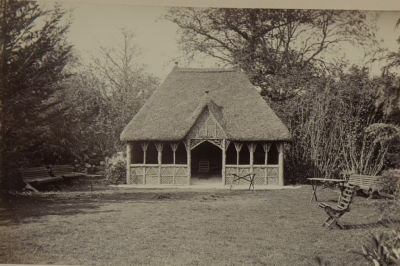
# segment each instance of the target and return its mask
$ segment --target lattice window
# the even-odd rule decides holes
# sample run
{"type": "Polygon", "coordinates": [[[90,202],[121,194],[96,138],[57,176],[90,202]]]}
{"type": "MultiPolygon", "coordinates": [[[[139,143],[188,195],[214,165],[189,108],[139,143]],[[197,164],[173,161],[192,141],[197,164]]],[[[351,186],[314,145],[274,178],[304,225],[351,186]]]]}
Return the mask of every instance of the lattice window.
{"type": "Polygon", "coordinates": [[[146,175],[146,184],[159,184],[158,176],[154,175],[146,175]]]}
{"type": "Polygon", "coordinates": [[[186,176],[176,176],[174,180],[174,184],[177,185],[186,185],[188,182],[188,177],[186,176]]]}

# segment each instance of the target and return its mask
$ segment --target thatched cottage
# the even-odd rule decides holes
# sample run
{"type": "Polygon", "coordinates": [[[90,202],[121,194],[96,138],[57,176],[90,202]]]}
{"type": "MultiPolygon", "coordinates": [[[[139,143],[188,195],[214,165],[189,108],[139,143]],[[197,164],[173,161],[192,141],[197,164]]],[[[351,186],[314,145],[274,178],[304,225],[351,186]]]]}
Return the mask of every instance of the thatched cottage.
{"type": "Polygon", "coordinates": [[[290,132],[263,99],[244,73],[237,69],[205,69],[183,68],[176,66],[121,133],[121,140],[127,142],[127,184],[143,184],[190,185],[192,178],[198,178],[199,161],[209,163],[210,176],[214,179],[219,178],[222,184],[231,184],[233,174],[255,173],[255,185],[284,185],[283,168],[283,143],[291,140],[290,132]]]}

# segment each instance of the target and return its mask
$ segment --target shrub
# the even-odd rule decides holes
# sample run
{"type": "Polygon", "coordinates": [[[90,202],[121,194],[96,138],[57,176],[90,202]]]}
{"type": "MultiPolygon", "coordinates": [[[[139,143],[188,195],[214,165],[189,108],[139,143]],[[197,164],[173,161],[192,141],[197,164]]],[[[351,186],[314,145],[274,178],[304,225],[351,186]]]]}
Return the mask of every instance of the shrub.
{"type": "Polygon", "coordinates": [[[390,169],[392,170],[387,170],[382,173],[382,177],[379,182],[378,185],[380,191],[396,196],[396,194],[398,194],[400,187],[400,170],[390,169]]]}
{"type": "Polygon", "coordinates": [[[382,233],[379,235],[373,235],[368,244],[362,246],[362,250],[361,255],[376,266],[396,265],[400,265],[400,230],[395,231],[395,230],[388,234],[386,233],[382,233]]]}
{"type": "MultiPolygon", "coordinates": [[[[369,241],[366,245],[362,245],[362,252],[355,252],[361,255],[367,260],[373,263],[374,266],[400,266],[400,230],[398,229],[388,233],[382,233],[378,235],[373,235],[369,241]]],[[[332,264],[328,261],[324,261],[321,257],[315,257],[314,262],[319,266],[328,266],[332,264]]]]}
{"type": "Polygon", "coordinates": [[[106,177],[109,182],[113,184],[126,184],[126,160],[122,153],[117,153],[110,158],[106,158],[106,177]]]}

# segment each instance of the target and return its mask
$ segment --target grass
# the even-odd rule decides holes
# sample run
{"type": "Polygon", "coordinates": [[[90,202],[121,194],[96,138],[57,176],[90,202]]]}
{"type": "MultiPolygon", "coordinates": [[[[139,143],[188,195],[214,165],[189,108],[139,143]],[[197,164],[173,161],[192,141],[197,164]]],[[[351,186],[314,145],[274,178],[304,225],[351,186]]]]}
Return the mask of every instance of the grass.
{"type": "MultiPolygon", "coordinates": [[[[327,215],[317,207],[317,202],[309,203],[312,187],[306,186],[291,190],[249,191],[162,189],[127,189],[105,187],[103,180],[94,183],[94,194],[86,187],[86,191],[51,192],[47,193],[3,195],[0,205],[1,210],[0,225],[0,263],[27,264],[92,265],[314,265],[313,258],[319,256],[335,265],[367,265],[367,261],[353,251],[360,251],[369,233],[375,233],[398,227],[398,223],[387,224],[379,222],[378,208],[384,200],[367,200],[363,197],[356,197],[351,212],[344,215],[341,220],[346,226],[347,230],[325,230],[321,226],[327,215]]],[[[318,193],[319,200],[335,204],[338,194],[330,189],[318,193]]]]}

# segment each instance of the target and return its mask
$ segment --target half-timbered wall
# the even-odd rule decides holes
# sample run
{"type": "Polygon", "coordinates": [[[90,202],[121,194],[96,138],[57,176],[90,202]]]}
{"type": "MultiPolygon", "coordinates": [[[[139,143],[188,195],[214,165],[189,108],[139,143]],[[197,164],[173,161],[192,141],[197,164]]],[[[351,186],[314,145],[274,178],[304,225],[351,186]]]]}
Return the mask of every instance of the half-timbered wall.
{"type": "Polygon", "coordinates": [[[187,136],[187,139],[222,139],[226,138],[226,135],[224,131],[212,114],[209,110],[208,108],[205,108],[201,115],[199,117],[194,125],[189,132],[187,136]]]}

